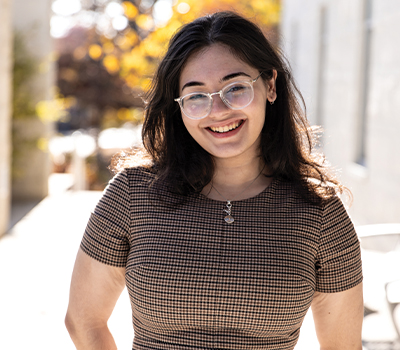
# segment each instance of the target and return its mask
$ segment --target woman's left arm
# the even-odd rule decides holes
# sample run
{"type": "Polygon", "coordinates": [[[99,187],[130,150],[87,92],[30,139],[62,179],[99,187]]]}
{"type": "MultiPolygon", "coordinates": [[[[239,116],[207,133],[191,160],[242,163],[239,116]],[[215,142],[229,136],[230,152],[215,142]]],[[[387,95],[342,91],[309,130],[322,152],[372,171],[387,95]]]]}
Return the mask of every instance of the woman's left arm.
{"type": "Polygon", "coordinates": [[[354,287],[342,292],[332,293],[327,293],[315,292],[314,298],[311,306],[317,335],[321,350],[362,350],[361,331],[364,311],[363,304],[363,295],[362,282],[354,287]]]}

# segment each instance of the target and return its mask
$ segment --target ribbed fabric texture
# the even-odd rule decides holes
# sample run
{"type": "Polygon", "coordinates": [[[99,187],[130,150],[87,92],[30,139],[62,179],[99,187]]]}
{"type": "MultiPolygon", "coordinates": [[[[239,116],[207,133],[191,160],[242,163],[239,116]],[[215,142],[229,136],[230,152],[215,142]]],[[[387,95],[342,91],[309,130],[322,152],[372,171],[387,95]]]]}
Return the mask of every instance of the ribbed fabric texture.
{"type": "Polygon", "coordinates": [[[184,198],[173,194],[165,187],[149,184],[154,175],[142,168],[130,168],[120,173],[110,182],[90,219],[80,247],[90,256],[106,264],[126,268],[126,282],[131,301],[134,332],[133,349],[142,350],[226,349],[271,350],[293,349],[298,339],[301,324],[316,291],[327,293],[340,292],[355,286],[362,281],[362,273],[359,242],[351,222],[340,200],[335,198],[323,207],[310,204],[304,201],[289,183],[275,178],[270,186],[257,196],[249,199],[233,202],[232,214],[235,219],[233,224],[224,223],[225,202],[212,200],[197,194],[184,198]]]}

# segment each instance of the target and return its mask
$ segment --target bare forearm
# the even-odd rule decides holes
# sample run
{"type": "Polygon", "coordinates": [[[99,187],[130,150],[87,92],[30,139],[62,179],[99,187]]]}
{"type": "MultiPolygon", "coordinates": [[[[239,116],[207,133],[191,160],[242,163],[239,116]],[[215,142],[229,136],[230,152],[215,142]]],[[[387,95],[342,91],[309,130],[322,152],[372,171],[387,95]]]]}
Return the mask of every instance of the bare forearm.
{"type": "Polygon", "coordinates": [[[66,327],[75,345],[78,350],[113,350],[117,349],[115,342],[107,326],[107,321],[111,315],[117,301],[125,285],[125,268],[119,268],[104,264],[92,258],[80,249],[78,252],[72,277],[69,303],[65,320],[66,327]]]}
{"type": "Polygon", "coordinates": [[[321,350],[362,350],[362,342],[361,337],[362,333],[363,311],[364,313],[362,290],[362,283],[346,291],[335,293],[315,293],[312,308],[316,331],[321,350]]]}
{"type": "Polygon", "coordinates": [[[341,345],[334,346],[330,347],[320,347],[320,350],[354,350],[363,350],[361,342],[359,345],[349,345],[348,347],[344,347],[341,345]]]}

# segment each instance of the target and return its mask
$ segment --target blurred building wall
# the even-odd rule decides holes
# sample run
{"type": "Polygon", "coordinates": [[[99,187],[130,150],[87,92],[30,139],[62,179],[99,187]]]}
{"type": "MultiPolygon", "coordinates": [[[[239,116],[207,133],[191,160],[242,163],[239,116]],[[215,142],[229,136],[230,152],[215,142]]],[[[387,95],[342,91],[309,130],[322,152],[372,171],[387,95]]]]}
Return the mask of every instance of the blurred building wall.
{"type": "Polygon", "coordinates": [[[340,179],[353,191],[354,199],[350,212],[356,224],[400,222],[400,115],[400,49],[398,36],[400,32],[400,0],[338,0],[334,1],[322,0],[283,0],[282,46],[292,66],[295,78],[306,100],[308,116],[312,124],[322,125],[325,131],[322,140],[325,154],[334,167],[341,170],[340,179]]]}
{"type": "MultiPolygon", "coordinates": [[[[29,83],[34,103],[52,99],[54,80],[54,67],[52,59],[52,40],[50,36],[50,22],[51,0],[37,0],[33,1],[19,0],[13,0],[13,22],[14,30],[22,34],[25,43],[29,52],[36,61],[37,65],[37,72],[33,80],[29,83]]],[[[50,173],[50,161],[49,154],[46,148],[46,142],[51,134],[52,130],[52,124],[37,118],[27,118],[27,120],[19,121],[13,125],[17,133],[28,140],[34,140],[39,147],[35,146],[23,150],[23,155],[17,160],[16,167],[23,170],[18,177],[13,179],[12,188],[12,196],[14,200],[39,200],[45,197],[48,193],[48,177],[50,173]]]]}
{"type": "Polygon", "coordinates": [[[11,15],[11,0],[0,0],[0,53],[0,142],[0,236],[5,233],[8,226],[9,215],[10,211],[10,177],[11,155],[11,141],[10,137],[11,125],[11,59],[12,44],[11,15]]]}

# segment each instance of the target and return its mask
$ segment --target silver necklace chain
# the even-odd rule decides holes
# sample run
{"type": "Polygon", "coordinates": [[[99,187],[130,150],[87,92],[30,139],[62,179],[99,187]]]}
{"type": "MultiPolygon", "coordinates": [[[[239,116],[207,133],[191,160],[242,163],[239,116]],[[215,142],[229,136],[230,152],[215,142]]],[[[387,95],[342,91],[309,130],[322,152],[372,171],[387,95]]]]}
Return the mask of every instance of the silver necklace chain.
{"type": "Polygon", "coordinates": [[[245,187],[245,189],[238,194],[234,196],[231,200],[229,200],[220,193],[213,184],[213,181],[211,184],[211,189],[214,189],[227,203],[226,202],[226,207],[223,211],[227,214],[224,219],[226,223],[231,224],[234,222],[234,218],[231,214],[232,206],[232,201],[236,198],[242,194],[259,178],[263,171],[265,167],[265,164],[263,168],[261,171],[257,176],[249,185],[245,187]]]}

